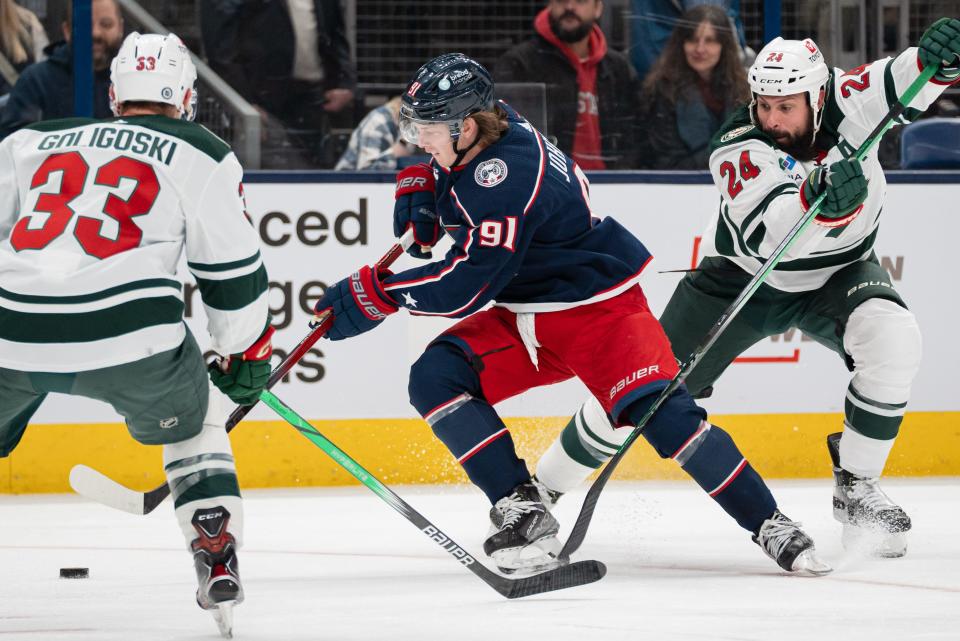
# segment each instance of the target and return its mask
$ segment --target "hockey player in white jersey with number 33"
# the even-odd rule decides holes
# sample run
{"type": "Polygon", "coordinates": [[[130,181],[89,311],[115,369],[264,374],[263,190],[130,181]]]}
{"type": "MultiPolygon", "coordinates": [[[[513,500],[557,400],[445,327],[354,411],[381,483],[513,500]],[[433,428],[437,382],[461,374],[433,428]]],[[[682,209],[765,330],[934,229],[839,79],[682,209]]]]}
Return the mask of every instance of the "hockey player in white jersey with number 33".
{"type": "Polygon", "coordinates": [[[241,541],[242,505],[230,443],[225,430],[227,401],[210,380],[236,403],[254,403],[270,375],[271,333],[267,308],[267,276],[259,254],[259,240],[244,211],[241,166],[227,144],[192,121],[196,73],[188,51],[176,35],[128,35],[111,67],[111,99],[117,118],[102,120],[75,118],[36,123],[7,137],[0,146],[0,458],[9,455],[20,441],[30,419],[50,391],[82,396],[108,402],[126,421],[131,436],[142,444],[160,445],[178,519],[198,574],[197,604],[213,612],[225,637],[231,634],[233,605],[244,599],[235,556],[241,541]],[[215,351],[229,358],[225,367],[207,371],[199,347],[183,321],[184,305],[176,269],[183,251],[204,302],[215,351]]]}
{"type": "MultiPolygon", "coordinates": [[[[937,72],[906,109],[902,118],[912,120],[960,77],[960,20],[941,18],[926,31],[916,48],[846,71],[828,68],[817,45],[810,39],[799,41],[777,38],[765,46],[748,73],[753,99],[730,118],[713,139],[709,166],[722,203],[703,237],[702,262],[680,282],[660,319],[678,358],[686,359],[819,195],[827,193],[817,216],[685,381],[693,397],[708,397],[714,383],[739,354],[762,339],[796,327],[837,353],[853,374],[845,391],[844,430],[827,438],[835,479],[833,514],[844,526],[843,541],[884,557],[904,556],[911,522],[905,511],[881,491],[877,483],[899,430],[922,351],[918,325],[874,254],[886,183],[874,146],[861,163],[854,153],[924,68],[937,66],[937,72]]],[[[612,429],[597,400],[590,398],[539,462],[538,479],[556,493],[570,490],[614,453],[628,434],[612,429]]]]}

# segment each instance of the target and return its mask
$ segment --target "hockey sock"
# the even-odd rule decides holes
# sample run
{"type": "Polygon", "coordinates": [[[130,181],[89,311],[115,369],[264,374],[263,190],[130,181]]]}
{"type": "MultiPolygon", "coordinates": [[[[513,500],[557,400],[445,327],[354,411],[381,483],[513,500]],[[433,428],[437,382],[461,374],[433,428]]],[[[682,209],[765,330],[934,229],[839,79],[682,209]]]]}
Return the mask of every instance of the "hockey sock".
{"type": "MultiPolygon", "coordinates": [[[[218,424],[205,423],[199,435],[183,441],[162,446],[165,471],[174,501],[175,512],[188,546],[198,535],[192,520],[196,511],[204,508],[223,507],[230,513],[229,529],[240,547],[242,529],[243,511],[236,471],[228,436],[222,422],[218,424]]],[[[214,406],[216,393],[211,392],[210,405],[214,406]]]]}
{"type": "Polygon", "coordinates": [[[508,495],[516,485],[527,481],[531,478],[525,462],[517,457],[513,440],[506,426],[488,403],[465,396],[452,402],[458,406],[448,413],[435,412],[424,417],[435,433],[457,459],[472,482],[484,492],[492,503],[508,495]]]}
{"type": "Polygon", "coordinates": [[[922,344],[919,328],[913,314],[896,302],[881,298],[870,298],[856,307],[848,318],[843,337],[844,349],[852,361],[854,373],[845,395],[844,410],[845,430],[840,445],[840,461],[842,468],[859,476],[874,477],[880,476],[899,430],[911,391],[911,387],[920,365],[922,344]]]}
{"type": "Polygon", "coordinates": [[[439,341],[429,346],[411,368],[409,391],[411,402],[438,437],[457,459],[472,482],[484,492],[492,503],[508,495],[515,486],[531,479],[525,463],[517,457],[512,439],[506,427],[495,411],[483,398],[478,374],[459,348],[447,342],[439,341]]]}
{"type": "Polygon", "coordinates": [[[746,530],[755,533],[776,508],[776,502],[764,481],[743,456],[730,436],[722,428],[703,422],[699,431],[674,457],[682,467],[697,483],[711,497],[746,530]]]}
{"type": "Polygon", "coordinates": [[[591,396],[570,420],[561,433],[539,460],[537,466],[537,478],[549,489],[563,493],[571,491],[582,483],[590,474],[613,456],[630,433],[630,427],[614,429],[607,415],[595,397],[591,396]]]}
{"type": "MultiPolygon", "coordinates": [[[[647,424],[643,435],[661,457],[676,460],[686,472],[743,528],[754,534],[775,509],[777,503],[765,483],[741,453],[729,435],[722,429],[706,421],[706,412],[697,406],[683,387],[664,402],[647,424]]],[[[649,397],[633,403],[625,412],[630,423],[638,423],[654,399],[649,397]]]]}

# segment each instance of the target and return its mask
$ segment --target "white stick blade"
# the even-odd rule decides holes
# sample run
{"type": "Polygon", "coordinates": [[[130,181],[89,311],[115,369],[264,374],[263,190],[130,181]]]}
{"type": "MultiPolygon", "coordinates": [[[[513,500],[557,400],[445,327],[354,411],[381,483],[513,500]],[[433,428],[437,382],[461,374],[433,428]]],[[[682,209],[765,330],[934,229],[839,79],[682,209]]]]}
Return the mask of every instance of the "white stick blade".
{"type": "Polygon", "coordinates": [[[144,515],[144,506],[143,493],[132,490],[121,485],[96,470],[80,463],[72,468],[69,477],[69,483],[75,492],[87,498],[105,505],[137,515],[144,515]]]}

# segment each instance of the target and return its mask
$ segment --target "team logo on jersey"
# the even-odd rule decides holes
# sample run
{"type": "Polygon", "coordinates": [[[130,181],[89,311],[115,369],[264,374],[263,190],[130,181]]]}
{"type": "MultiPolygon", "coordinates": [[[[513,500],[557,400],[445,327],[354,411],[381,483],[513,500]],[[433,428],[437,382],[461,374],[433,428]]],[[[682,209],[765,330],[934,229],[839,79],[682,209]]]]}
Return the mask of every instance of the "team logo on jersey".
{"type": "Polygon", "coordinates": [[[737,137],[754,129],[756,126],[751,124],[739,127],[728,132],[723,135],[720,140],[721,142],[725,143],[730,141],[737,137]]]}
{"type": "Polygon", "coordinates": [[[478,184],[483,187],[493,187],[503,181],[507,176],[508,171],[506,163],[499,159],[496,158],[482,162],[478,165],[475,171],[475,179],[478,184]]]}

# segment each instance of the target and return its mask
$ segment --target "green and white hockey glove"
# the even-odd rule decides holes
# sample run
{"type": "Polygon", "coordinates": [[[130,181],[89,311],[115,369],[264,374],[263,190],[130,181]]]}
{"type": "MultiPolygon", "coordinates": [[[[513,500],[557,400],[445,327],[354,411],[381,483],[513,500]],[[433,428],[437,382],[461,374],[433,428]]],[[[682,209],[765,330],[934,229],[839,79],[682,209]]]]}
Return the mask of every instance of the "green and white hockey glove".
{"type": "Polygon", "coordinates": [[[260,338],[243,353],[232,354],[229,358],[211,363],[208,367],[209,374],[213,383],[234,402],[240,405],[254,405],[268,382],[271,373],[272,337],[275,329],[269,325],[260,338]]]}
{"type": "Polygon", "coordinates": [[[860,162],[855,159],[843,159],[827,167],[819,166],[815,168],[803,183],[800,193],[801,204],[804,212],[808,211],[813,202],[821,193],[826,192],[826,196],[817,215],[814,220],[817,224],[828,227],[839,227],[850,223],[860,212],[868,193],[868,182],[864,176],[860,162]]]}
{"type": "Polygon", "coordinates": [[[945,83],[954,83],[960,76],[960,19],[943,17],[934,22],[924,33],[919,42],[918,46],[919,50],[918,54],[919,60],[924,68],[934,65],[939,65],[940,69],[934,77],[935,80],[945,83]]]}

